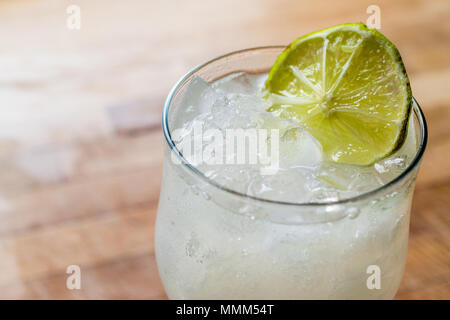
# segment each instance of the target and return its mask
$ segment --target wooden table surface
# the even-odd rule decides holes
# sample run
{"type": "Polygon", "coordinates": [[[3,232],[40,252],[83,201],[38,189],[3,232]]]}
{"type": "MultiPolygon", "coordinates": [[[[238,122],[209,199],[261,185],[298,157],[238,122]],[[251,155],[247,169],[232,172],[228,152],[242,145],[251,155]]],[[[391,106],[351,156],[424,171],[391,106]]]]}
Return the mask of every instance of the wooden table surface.
{"type": "Polygon", "coordinates": [[[412,211],[409,252],[405,274],[397,299],[450,299],[450,0],[361,1],[213,0],[168,1],[52,0],[0,0],[0,298],[76,299],[83,298],[166,299],[157,271],[154,253],[154,224],[160,186],[163,142],[159,119],[163,102],[172,85],[189,69],[207,59],[233,50],[257,46],[289,43],[298,36],[332,25],[346,22],[367,21],[366,8],[373,3],[381,8],[381,29],[400,49],[410,77],[414,95],[424,109],[429,126],[429,143],[417,183],[412,211]],[[82,272],[82,290],[67,290],[66,285],[66,267],[79,264],[82,272]],[[67,29],[67,6],[77,4],[81,10],[81,30],[67,29]]]}

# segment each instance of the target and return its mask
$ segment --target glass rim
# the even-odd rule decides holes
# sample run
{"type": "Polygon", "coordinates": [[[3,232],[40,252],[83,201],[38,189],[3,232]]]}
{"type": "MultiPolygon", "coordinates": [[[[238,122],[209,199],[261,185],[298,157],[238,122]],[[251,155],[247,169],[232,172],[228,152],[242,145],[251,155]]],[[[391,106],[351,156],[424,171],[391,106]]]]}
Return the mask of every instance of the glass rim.
{"type": "Polygon", "coordinates": [[[427,144],[428,136],[428,130],[426,121],[422,109],[413,96],[413,104],[412,108],[418,118],[421,130],[421,137],[419,146],[414,158],[405,170],[389,182],[375,189],[348,198],[323,202],[292,202],[267,199],[242,193],[222,185],[210,179],[202,172],[186,160],[173,141],[170,132],[168,120],[168,114],[172,100],[180,87],[195,73],[210,64],[214,62],[230,56],[246,52],[270,49],[285,49],[286,45],[274,45],[272,46],[265,46],[255,47],[233,51],[223,55],[218,56],[194,67],[178,80],[169,93],[164,104],[162,115],[162,127],[166,142],[170,148],[177,156],[183,166],[209,185],[210,185],[233,196],[238,196],[238,197],[268,204],[301,207],[318,207],[356,202],[373,196],[397,184],[418,166],[423,156],[427,144]]]}

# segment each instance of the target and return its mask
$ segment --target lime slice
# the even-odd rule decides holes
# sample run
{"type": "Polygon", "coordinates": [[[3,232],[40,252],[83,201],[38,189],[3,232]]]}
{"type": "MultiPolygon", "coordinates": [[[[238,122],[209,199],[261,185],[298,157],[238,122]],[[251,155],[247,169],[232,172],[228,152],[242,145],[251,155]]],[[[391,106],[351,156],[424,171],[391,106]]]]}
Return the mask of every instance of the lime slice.
{"type": "Polygon", "coordinates": [[[333,162],[360,165],[369,165],[380,159],[389,155],[401,147],[406,137],[408,120],[412,105],[412,96],[408,78],[398,50],[390,41],[379,32],[360,23],[350,23],[329,28],[301,37],[289,45],[278,58],[270,71],[266,84],[267,96],[272,105],[267,110],[281,117],[298,120],[320,143],[325,157],[333,162]]]}

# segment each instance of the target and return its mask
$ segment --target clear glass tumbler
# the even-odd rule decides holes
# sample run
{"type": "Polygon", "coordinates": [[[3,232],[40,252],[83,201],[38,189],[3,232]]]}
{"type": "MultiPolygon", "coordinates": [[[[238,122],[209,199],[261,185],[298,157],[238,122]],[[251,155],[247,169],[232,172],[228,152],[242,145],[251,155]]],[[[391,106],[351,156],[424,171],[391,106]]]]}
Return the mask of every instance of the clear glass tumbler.
{"type": "Polygon", "coordinates": [[[412,119],[416,134],[417,150],[414,158],[406,169],[391,182],[373,191],[348,199],[334,202],[297,204],[267,200],[248,196],[220,186],[210,180],[184,159],[171,138],[171,132],[182,119],[177,118],[184,97],[189,93],[189,85],[195,76],[199,76],[209,83],[235,72],[263,73],[268,71],[284,47],[277,46],[249,49],[227,54],[200,65],[184,76],[170,92],[163,110],[163,128],[166,141],[162,188],[160,196],[155,236],[156,254],[159,273],[169,298],[174,299],[389,299],[394,297],[401,281],[407,254],[410,214],[414,185],[427,140],[427,129],[423,114],[419,106],[414,102],[412,119]],[[179,164],[172,162],[172,155],[181,160],[179,164]]]}

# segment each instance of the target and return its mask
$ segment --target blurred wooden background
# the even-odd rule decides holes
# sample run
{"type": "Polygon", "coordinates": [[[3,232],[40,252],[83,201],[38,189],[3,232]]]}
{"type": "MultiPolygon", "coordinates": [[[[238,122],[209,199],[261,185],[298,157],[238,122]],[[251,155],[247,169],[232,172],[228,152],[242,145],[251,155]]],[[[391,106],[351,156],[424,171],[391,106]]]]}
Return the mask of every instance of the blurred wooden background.
{"type": "Polygon", "coordinates": [[[300,35],[335,24],[368,20],[366,8],[373,3],[381,8],[381,31],[396,43],[402,54],[412,83],[413,93],[425,111],[430,131],[429,146],[422,165],[413,205],[409,253],[405,276],[397,297],[404,299],[450,299],[450,0],[361,1],[213,0],[168,1],[56,0],[0,0],[0,298],[135,298],[158,299],[166,297],[157,273],[153,245],[154,224],[160,185],[163,141],[160,126],[160,114],[164,100],[171,87],[186,71],[205,60],[233,50],[264,45],[287,44],[300,35]],[[74,263],[82,267],[82,290],[66,290],[66,267],[74,263]],[[68,30],[66,8],[73,3],[81,7],[81,30],[68,30]]]}

